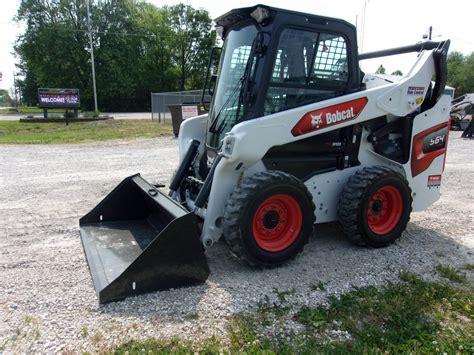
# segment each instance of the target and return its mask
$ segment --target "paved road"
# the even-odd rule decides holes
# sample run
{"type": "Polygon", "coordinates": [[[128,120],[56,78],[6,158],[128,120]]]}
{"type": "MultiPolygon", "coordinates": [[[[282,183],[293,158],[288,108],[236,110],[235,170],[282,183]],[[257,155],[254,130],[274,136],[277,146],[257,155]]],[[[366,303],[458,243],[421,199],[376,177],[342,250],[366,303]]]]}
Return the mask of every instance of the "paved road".
{"type": "MultiPolygon", "coordinates": [[[[116,119],[122,120],[127,119],[151,119],[151,112],[135,112],[131,113],[121,112],[115,112],[111,113],[103,113],[101,114],[113,116],[115,120],[116,119]]],[[[29,114],[0,114],[0,121],[16,121],[28,115],[29,114]]],[[[34,114],[35,117],[43,117],[42,114],[34,114]]]]}

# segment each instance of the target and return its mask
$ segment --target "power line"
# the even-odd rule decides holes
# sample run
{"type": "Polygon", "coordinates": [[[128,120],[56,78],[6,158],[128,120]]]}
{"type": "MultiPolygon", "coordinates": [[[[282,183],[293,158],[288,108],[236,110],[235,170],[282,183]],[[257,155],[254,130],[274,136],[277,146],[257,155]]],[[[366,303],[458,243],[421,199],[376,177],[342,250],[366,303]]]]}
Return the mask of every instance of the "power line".
{"type": "MultiPolygon", "coordinates": [[[[102,31],[91,31],[89,32],[93,34],[115,35],[120,36],[125,36],[146,37],[150,37],[159,39],[174,38],[176,37],[171,36],[167,36],[151,34],[133,33],[122,32],[102,31]]],[[[50,26],[45,28],[49,29],[61,31],[70,32],[89,33],[88,29],[81,29],[59,28],[50,28],[56,26],[50,26]]]]}

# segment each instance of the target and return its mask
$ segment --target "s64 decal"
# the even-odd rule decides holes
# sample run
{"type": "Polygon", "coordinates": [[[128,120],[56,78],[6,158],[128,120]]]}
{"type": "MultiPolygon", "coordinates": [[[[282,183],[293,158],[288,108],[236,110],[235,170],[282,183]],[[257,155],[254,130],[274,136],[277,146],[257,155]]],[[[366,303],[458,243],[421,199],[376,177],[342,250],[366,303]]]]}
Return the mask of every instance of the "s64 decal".
{"type": "Polygon", "coordinates": [[[355,119],[358,117],[366,105],[368,101],[367,97],[363,97],[357,99],[345,102],[308,112],[303,116],[293,128],[292,131],[293,136],[297,136],[319,130],[331,126],[355,119]]]}
{"type": "Polygon", "coordinates": [[[445,122],[432,127],[415,135],[413,139],[411,159],[411,164],[412,176],[414,177],[426,170],[431,164],[436,157],[446,153],[448,134],[448,122],[445,122]]]}
{"type": "Polygon", "coordinates": [[[432,133],[427,135],[423,140],[423,153],[427,153],[432,152],[445,147],[447,141],[448,127],[444,127],[432,133]]]}

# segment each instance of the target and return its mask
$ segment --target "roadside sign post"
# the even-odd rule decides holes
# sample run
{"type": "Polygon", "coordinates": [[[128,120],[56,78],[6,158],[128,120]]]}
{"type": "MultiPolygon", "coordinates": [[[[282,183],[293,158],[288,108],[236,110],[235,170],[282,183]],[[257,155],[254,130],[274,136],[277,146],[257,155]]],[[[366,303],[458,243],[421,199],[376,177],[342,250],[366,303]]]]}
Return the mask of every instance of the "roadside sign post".
{"type": "Polygon", "coordinates": [[[44,118],[48,118],[48,109],[53,108],[61,108],[65,109],[66,124],[68,124],[69,109],[73,109],[74,113],[74,118],[78,118],[78,110],[80,107],[80,97],[78,89],[54,88],[38,88],[38,106],[43,109],[43,114],[44,118]]]}

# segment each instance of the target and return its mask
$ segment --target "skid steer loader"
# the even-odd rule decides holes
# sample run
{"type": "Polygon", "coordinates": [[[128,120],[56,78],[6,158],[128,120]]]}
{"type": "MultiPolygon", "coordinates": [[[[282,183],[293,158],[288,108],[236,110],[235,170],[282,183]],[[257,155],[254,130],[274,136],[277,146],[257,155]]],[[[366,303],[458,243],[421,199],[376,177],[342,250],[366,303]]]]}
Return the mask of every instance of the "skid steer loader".
{"type": "Polygon", "coordinates": [[[217,74],[206,88],[213,95],[209,113],[183,121],[178,138],[180,162],[166,194],[137,174],[127,178],[96,207],[80,220],[81,237],[100,304],[132,295],[204,282],[210,273],[204,250],[223,238],[233,254],[252,265],[273,266],[284,263],[302,251],[316,224],[339,220],[348,239],[357,244],[378,247],[387,246],[402,235],[412,211],[423,210],[438,200],[447,147],[450,98],[443,94],[447,76],[447,55],[449,41],[420,43],[409,46],[362,54],[358,53],[355,26],[341,20],[257,5],[249,8],[235,9],[216,19],[218,31],[224,41],[217,74]],[[396,83],[360,71],[359,62],[363,60],[418,51],[418,56],[411,70],[396,83]]]}

